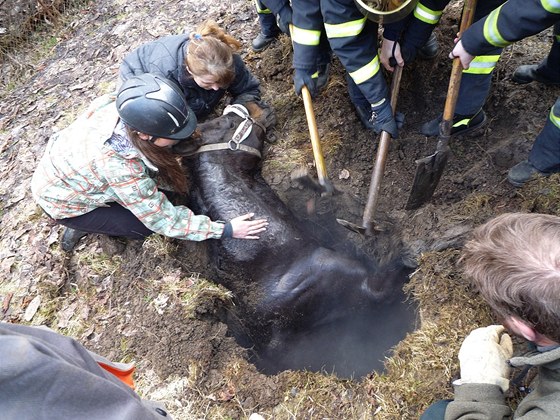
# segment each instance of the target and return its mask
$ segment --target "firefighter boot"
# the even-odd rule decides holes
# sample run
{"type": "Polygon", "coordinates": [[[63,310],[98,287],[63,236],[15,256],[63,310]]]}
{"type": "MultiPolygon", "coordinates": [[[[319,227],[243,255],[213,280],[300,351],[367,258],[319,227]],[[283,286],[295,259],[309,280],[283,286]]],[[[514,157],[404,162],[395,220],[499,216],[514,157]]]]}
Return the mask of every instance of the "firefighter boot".
{"type": "Polygon", "coordinates": [[[521,84],[525,84],[530,83],[534,81],[542,83],[546,85],[560,85],[560,72],[557,78],[552,78],[548,76],[543,72],[539,71],[539,67],[538,63],[533,65],[522,65],[518,67],[515,71],[512,76],[512,80],[517,83],[521,84]]]}
{"type": "MultiPolygon", "coordinates": [[[[487,117],[482,109],[475,114],[470,116],[455,114],[452,125],[451,134],[452,136],[457,135],[462,135],[476,130],[485,126],[487,122],[487,117]]],[[[441,114],[439,117],[425,123],[420,127],[420,133],[428,137],[433,136],[439,136],[439,127],[442,120],[441,114]]]]}
{"type": "Polygon", "coordinates": [[[362,103],[355,106],[358,117],[366,129],[372,130],[374,133],[378,134],[382,131],[387,131],[394,139],[398,138],[398,133],[399,123],[401,123],[404,118],[400,113],[394,116],[390,105],[387,100],[381,104],[376,106],[362,103]]]}
{"type": "Polygon", "coordinates": [[[261,32],[260,31],[256,38],[252,41],[252,47],[253,51],[258,52],[262,51],[263,50],[268,46],[276,39],[276,35],[272,36],[268,36],[261,32]]]}
{"type": "Polygon", "coordinates": [[[537,175],[541,175],[546,176],[546,174],[540,171],[531,164],[528,160],[524,160],[511,168],[508,173],[508,180],[512,185],[516,187],[520,187],[532,178],[537,175]]]}

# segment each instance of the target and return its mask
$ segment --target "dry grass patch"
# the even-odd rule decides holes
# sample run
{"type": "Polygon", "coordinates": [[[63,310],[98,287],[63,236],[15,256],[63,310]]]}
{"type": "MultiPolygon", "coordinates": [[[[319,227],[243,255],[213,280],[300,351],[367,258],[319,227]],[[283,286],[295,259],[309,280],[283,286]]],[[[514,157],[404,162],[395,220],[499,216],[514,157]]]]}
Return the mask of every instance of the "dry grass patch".
{"type": "Polygon", "coordinates": [[[543,177],[539,177],[523,186],[519,193],[524,199],[522,205],[522,209],[528,212],[550,214],[560,216],[560,174],[554,174],[547,178],[543,177]]]}
{"type": "Polygon", "coordinates": [[[395,347],[393,356],[386,361],[386,374],[372,374],[365,385],[374,401],[374,406],[379,419],[416,419],[430,403],[436,400],[452,396],[451,380],[457,375],[458,369],[457,353],[464,337],[474,328],[493,323],[489,309],[468,282],[462,277],[458,263],[460,252],[456,250],[444,251],[423,254],[420,259],[420,268],[412,275],[410,283],[405,288],[410,297],[419,302],[420,328],[409,335],[395,347]]]}

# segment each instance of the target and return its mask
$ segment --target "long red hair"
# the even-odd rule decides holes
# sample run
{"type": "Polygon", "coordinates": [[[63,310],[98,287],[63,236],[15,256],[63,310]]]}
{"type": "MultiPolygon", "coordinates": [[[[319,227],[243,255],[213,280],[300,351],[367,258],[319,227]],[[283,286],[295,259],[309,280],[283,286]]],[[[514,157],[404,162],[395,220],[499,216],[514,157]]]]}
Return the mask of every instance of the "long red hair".
{"type": "Polygon", "coordinates": [[[127,127],[127,133],[133,145],[154,165],[158,168],[158,177],[162,180],[164,184],[171,186],[175,192],[184,193],[188,191],[189,183],[181,163],[180,159],[177,155],[172,153],[170,149],[157,146],[147,141],[140,139],[137,131],[127,127]]]}

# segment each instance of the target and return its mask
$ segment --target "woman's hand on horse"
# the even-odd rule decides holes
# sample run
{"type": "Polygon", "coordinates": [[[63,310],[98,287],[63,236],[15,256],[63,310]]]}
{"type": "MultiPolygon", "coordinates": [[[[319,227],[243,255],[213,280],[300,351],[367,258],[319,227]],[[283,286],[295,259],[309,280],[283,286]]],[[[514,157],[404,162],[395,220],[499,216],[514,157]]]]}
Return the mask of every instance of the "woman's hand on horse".
{"type": "Polygon", "coordinates": [[[233,238],[242,239],[259,239],[258,234],[265,231],[268,225],[268,221],[265,219],[250,220],[254,215],[254,213],[250,213],[231,219],[230,222],[232,227],[233,235],[232,233],[233,238]]]}

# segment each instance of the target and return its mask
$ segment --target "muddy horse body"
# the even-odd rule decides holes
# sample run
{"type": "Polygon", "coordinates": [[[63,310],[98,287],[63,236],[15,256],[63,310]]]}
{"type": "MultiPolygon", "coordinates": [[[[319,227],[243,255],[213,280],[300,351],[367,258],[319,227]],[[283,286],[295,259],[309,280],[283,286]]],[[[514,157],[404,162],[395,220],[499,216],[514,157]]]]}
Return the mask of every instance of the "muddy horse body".
{"type": "MultiPolygon", "coordinates": [[[[245,150],[230,150],[238,147],[229,140],[240,135],[236,130],[242,124],[251,125],[251,121],[232,113],[199,125],[201,135],[199,146],[218,148],[206,151],[202,149],[186,158],[185,164],[192,169],[193,184],[200,212],[208,215],[214,220],[229,220],[236,216],[251,212],[258,218],[268,218],[269,228],[256,240],[229,239],[212,242],[212,258],[218,271],[216,279],[233,292],[244,313],[246,334],[250,337],[251,345],[273,348],[288,339],[290,335],[306,329],[311,330],[345,316],[350,316],[361,308],[377,304],[387,297],[398,283],[402,287],[403,267],[397,261],[381,268],[373,261],[342,253],[324,245],[294,215],[260,175],[260,156],[256,151],[262,151],[265,134],[263,125],[252,124],[252,130],[242,142],[245,150]]],[[[260,120],[266,120],[260,110],[260,120]]]]}

